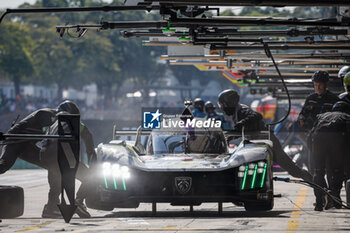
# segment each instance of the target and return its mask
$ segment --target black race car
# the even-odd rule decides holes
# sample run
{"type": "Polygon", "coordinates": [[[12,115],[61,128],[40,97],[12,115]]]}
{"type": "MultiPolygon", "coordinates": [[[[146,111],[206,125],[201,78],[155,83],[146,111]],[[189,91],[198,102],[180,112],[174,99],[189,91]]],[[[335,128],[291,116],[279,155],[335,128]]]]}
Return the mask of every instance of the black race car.
{"type": "Polygon", "coordinates": [[[98,164],[96,170],[94,190],[87,199],[87,207],[103,210],[111,210],[115,208],[137,208],[140,203],[153,203],[153,211],[155,211],[156,203],[169,203],[173,205],[181,205],[196,206],[206,202],[219,202],[219,211],[223,202],[232,202],[236,204],[244,204],[245,209],[249,211],[265,211],[273,209],[272,155],[271,140],[244,140],[234,148],[229,148],[226,141],[227,135],[220,129],[196,129],[180,128],[172,129],[168,128],[147,132],[140,130],[127,132],[123,131],[116,132],[115,136],[126,135],[136,136],[136,141],[113,140],[106,144],[100,144],[97,149],[98,164]],[[140,139],[144,135],[148,136],[147,145],[143,146],[140,139]]]}

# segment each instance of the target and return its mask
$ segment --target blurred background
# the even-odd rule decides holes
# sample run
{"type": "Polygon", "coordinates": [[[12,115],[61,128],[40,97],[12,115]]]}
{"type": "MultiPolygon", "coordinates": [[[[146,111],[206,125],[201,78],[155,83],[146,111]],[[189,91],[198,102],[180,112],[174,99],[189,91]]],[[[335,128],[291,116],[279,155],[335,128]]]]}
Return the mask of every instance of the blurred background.
{"type": "MultiPolygon", "coordinates": [[[[112,135],[112,127],[115,123],[118,128],[136,127],[140,121],[142,107],[183,107],[183,101],[199,97],[206,101],[211,99],[216,105],[218,92],[231,87],[240,93],[242,102],[262,113],[267,121],[272,121],[284,114],[287,108],[287,99],[279,100],[271,97],[266,89],[253,90],[248,86],[233,80],[242,74],[222,71],[206,72],[196,66],[169,66],[160,56],[167,53],[166,47],[144,47],[141,38],[123,38],[120,34],[120,30],[97,31],[88,31],[85,37],[76,39],[74,35],[59,38],[55,26],[65,24],[96,24],[103,16],[110,21],[137,20],[159,20],[160,16],[156,13],[134,12],[110,12],[27,14],[7,16],[0,27],[0,131],[7,131],[15,118],[19,115],[19,120],[37,109],[45,107],[54,108],[65,99],[76,101],[80,108],[83,122],[89,126],[95,137],[95,144],[110,140],[112,135]]],[[[290,7],[284,8],[262,7],[234,7],[221,9],[221,16],[257,16],[313,18],[334,17],[336,12],[334,7],[290,7]]],[[[14,1],[0,1],[1,14],[6,8],[101,6],[108,5],[122,5],[121,1],[85,0],[37,0],[25,1],[18,0],[14,1]]],[[[290,118],[295,121],[304,99],[294,99],[290,118]]]]}

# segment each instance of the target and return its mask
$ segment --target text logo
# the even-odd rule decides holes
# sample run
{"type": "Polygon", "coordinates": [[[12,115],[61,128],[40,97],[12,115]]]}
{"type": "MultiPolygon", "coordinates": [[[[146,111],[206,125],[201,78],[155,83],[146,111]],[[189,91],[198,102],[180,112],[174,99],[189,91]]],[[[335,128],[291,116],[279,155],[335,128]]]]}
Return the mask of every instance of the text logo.
{"type": "Polygon", "coordinates": [[[156,112],[144,112],[143,115],[143,128],[146,129],[160,129],[161,127],[161,113],[159,113],[159,109],[158,108],[156,112]]]}

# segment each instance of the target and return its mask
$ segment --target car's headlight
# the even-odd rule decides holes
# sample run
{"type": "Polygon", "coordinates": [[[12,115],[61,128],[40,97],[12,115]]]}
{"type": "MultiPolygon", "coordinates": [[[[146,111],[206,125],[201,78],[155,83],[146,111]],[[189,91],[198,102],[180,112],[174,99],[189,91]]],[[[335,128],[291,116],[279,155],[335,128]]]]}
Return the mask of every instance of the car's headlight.
{"type": "Polygon", "coordinates": [[[265,180],[267,171],[268,163],[265,161],[257,161],[259,162],[254,162],[242,165],[238,168],[238,172],[237,175],[240,181],[240,189],[243,190],[259,188],[263,188],[265,185],[265,180]]]}
{"type": "Polygon", "coordinates": [[[103,171],[103,175],[105,176],[109,176],[111,173],[111,164],[107,162],[104,162],[102,166],[103,171]]]}
{"type": "Polygon", "coordinates": [[[121,168],[121,176],[125,178],[126,179],[128,179],[130,176],[129,168],[125,166],[124,166],[122,167],[121,168]]]}
{"type": "Polygon", "coordinates": [[[125,190],[126,190],[126,180],[131,177],[130,176],[130,172],[128,167],[126,166],[120,166],[119,164],[107,162],[104,162],[102,165],[105,187],[108,189],[109,188],[113,188],[116,190],[120,189],[125,190]]]}
{"type": "Polygon", "coordinates": [[[121,176],[121,172],[120,165],[118,164],[114,164],[112,165],[111,174],[115,177],[119,177],[121,176]]]}

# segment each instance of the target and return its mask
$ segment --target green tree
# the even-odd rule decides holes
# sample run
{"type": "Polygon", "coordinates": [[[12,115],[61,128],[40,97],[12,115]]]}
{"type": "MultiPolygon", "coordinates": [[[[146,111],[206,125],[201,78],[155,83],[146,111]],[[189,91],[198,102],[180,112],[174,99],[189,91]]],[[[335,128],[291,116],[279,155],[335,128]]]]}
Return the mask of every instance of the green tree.
{"type": "MultiPolygon", "coordinates": [[[[100,12],[66,13],[24,14],[14,15],[6,20],[17,21],[29,30],[25,33],[18,34],[25,35],[35,41],[31,55],[34,75],[31,76],[30,82],[48,85],[56,83],[60,90],[70,86],[78,88],[93,82],[97,84],[100,95],[118,97],[120,88],[125,80],[130,79],[147,95],[149,85],[158,81],[163,77],[165,66],[157,62],[164,48],[143,48],[141,38],[125,39],[120,36],[120,30],[110,30],[97,33],[93,30],[89,30],[84,38],[75,39],[68,36],[60,39],[53,26],[67,24],[97,24],[102,16],[106,17],[109,21],[121,21],[132,20],[139,21],[160,19],[159,14],[150,14],[138,11],[134,12],[116,12],[106,13],[100,12]]],[[[20,7],[64,7],[87,6],[101,6],[109,4],[101,0],[38,0],[34,5],[24,4],[20,7]]],[[[110,5],[121,5],[122,1],[114,0],[110,5]]],[[[74,28],[68,32],[72,36],[76,35],[74,28]]]]}
{"type": "Polygon", "coordinates": [[[235,16],[234,12],[230,11],[232,10],[227,9],[225,10],[221,13],[220,12],[220,16],[235,16]]]}
{"type": "Polygon", "coordinates": [[[15,92],[16,96],[20,94],[20,85],[22,81],[32,75],[34,72],[33,62],[31,57],[31,53],[34,47],[34,44],[29,35],[29,31],[28,27],[18,24],[20,23],[2,23],[0,29],[0,70],[8,76],[14,82],[15,92]]]}
{"type": "Polygon", "coordinates": [[[336,7],[296,7],[293,11],[293,17],[300,18],[319,18],[336,17],[336,7]]]}
{"type": "MultiPolygon", "coordinates": [[[[105,32],[113,45],[113,55],[116,56],[120,68],[119,75],[123,77],[123,81],[130,78],[133,81],[135,88],[141,90],[147,101],[150,86],[155,83],[158,83],[164,76],[166,66],[158,62],[160,55],[164,53],[164,48],[156,47],[142,47],[142,38],[127,38],[129,39],[122,38],[120,34],[121,30],[112,30],[108,32],[105,32]]],[[[160,17],[155,14],[144,14],[144,12],[136,11],[138,12],[116,12],[110,15],[110,21],[128,21],[156,20],[160,17]]],[[[119,97],[119,87],[122,85],[117,85],[115,96],[119,97]]],[[[121,5],[120,1],[115,0],[110,5],[121,5]]]]}
{"type": "MultiPolygon", "coordinates": [[[[78,62],[77,67],[74,72],[79,82],[88,83],[96,83],[100,94],[106,96],[105,100],[113,98],[112,90],[113,86],[121,86],[125,79],[121,73],[119,63],[122,58],[117,54],[113,53],[115,45],[102,33],[91,33],[82,39],[73,41],[71,47],[76,59],[78,62]]],[[[76,87],[80,83],[74,83],[76,87]]]]}
{"type": "Polygon", "coordinates": [[[158,62],[157,61],[159,58],[151,48],[144,48],[140,47],[133,55],[134,58],[131,58],[130,65],[134,67],[132,70],[131,75],[136,86],[142,91],[143,95],[143,100],[148,103],[149,97],[149,93],[152,85],[158,85],[164,77],[166,69],[166,65],[158,62]],[[146,57],[148,59],[141,59],[146,57]]]}
{"type": "Polygon", "coordinates": [[[76,66],[77,61],[75,60],[69,44],[64,43],[64,41],[58,38],[54,32],[41,29],[37,32],[41,34],[40,38],[36,43],[36,47],[33,53],[33,57],[35,65],[36,77],[32,82],[36,83],[40,83],[46,85],[56,83],[58,87],[58,97],[61,97],[62,92],[63,88],[67,88],[74,79],[72,74],[76,66]]]}

